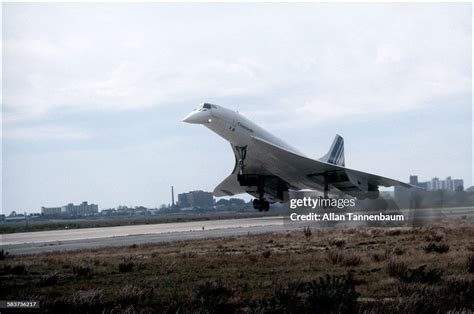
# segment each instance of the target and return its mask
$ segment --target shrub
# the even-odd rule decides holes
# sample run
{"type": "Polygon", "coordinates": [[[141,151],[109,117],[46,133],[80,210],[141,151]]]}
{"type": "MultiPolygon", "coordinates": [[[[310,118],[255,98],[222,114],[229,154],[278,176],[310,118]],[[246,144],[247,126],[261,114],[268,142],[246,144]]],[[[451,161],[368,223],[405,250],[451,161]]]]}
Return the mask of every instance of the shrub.
{"type": "Polygon", "coordinates": [[[362,260],[359,256],[352,254],[344,254],[343,252],[335,251],[328,251],[327,255],[327,259],[330,263],[335,264],[337,264],[343,266],[356,266],[360,265],[362,260]]]}
{"type": "Polygon", "coordinates": [[[133,260],[130,258],[126,259],[125,259],[121,262],[120,262],[118,266],[119,272],[123,273],[127,272],[131,272],[133,270],[134,264],[133,260]]]}
{"type": "Polygon", "coordinates": [[[395,247],[393,250],[393,252],[394,254],[399,256],[404,254],[405,252],[405,250],[399,247],[395,247]]]}
{"type": "Polygon", "coordinates": [[[194,306],[197,312],[204,313],[219,313],[234,312],[234,306],[230,303],[230,299],[233,294],[232,290],[224,286],[221,282],[217,281],[208,281],[198,287],[196,294],[194,298],[194,306]]]}
{"type": "Polygon", "coordinates": [[[94,312],[98,310],[101,312],[106,302],[104,296],[102,289],[94,289],[90,290],[81,290],[76,292],[66,300],[68,304],[69,302],[69,306],[75,310],[85,310],[88,312],[94,312]]]}
{"type": "Polygon", "coordinates": [[[372,261],[377,262],[385,261],[387,258],[387,254],[383,253],[379,253],[375,252],[371,254],[371,257],[372,261]]]}
{"type": "Polygon", "coordinates": [[[107,302],[104,294],[101,289],[93,289],[89,290],[78,290],[69,295],[65,294],[61,295],[60,297],[54,298],[45,295],[39,297],[42,308],[46,309],[46,312],[57,313],[104,313],[102,312],[110,313],[105,309],[111,305],[112,305],[112,302],[107,302]]]}
{"type": "Polygon", "coordinates": [[[49,286],[54,285],[57,283],[58,277],[56,272],[52,273],[50,273],[44,276],[40,279],[40,285],[43,286],[49,286]]]}
{"type": "Polygon", "coordinates": [[[352,276],[350,272],[342,276],[333,276],[327,275],[311,282],[304,288],[307,292],[307,297],[306,302],[307,308],[316,313],[321,312],[326,313],[330,312],[343,313],[353,312],[356,309],[358,293],[356,291],[352,276]]]}
{"type": "Polygon", "coordinates": [[[427,313],[437,313],[441,312],[436,302],[433,302],[433,297],[424,295],[422,296],[411,296],[401,299],[397,299],[395,298],[391,300],[378,299],[368,302],[361,303],[359,307],[359,313],[427,313]]]}
{"type": "Polygon", "coordinates": [[[258,261],[258,257],[256,255],[252,254],[248,256],[248,258],[250,262],[255,263],[258,261]]]}
{"type": "Polygon", "coordinates": [[[339,264],[343,261],[344,257],[344,255],[342,252],[336,251],[328,251],[326,257],[327,261],[333,264],[339,264]]]}
{"type": "Polygon", "coordinates": [[[469,254],[466,258],[466,266],[468,273],[474,273],[474,254],[469,254]]]}
{"type": "Polygon", "coordinates": [[[451,276],[447,278],[443,288],[441,294],[450,306],[458,308],[463,307],[473,309],[474,291],[474,275],[458,275],[456,276],[451,276]]]}
{"type": "Polygon", "coordinates": [[[75,276],[80,277],[87,277],[91,275],[92,273],[91,266],[86,263],[78,263],[80,264],[75,264],[72,269],[75,276]]]}
{"type": "Polygon", "coordinates": [[[309,226],[305,226],[307,227],[304,227],[303,232],[306,240],[309,241],[311,239],[312,233],[312,232],[309,226]]]}
{"type": "Polygon", "coordinates": [[[429,253],[432,252],[441,253],[445,253],[449,251],[449,245],[445,244],[436,244],[435,242],[431,242],[425,247],[424,248],[425,252],[429,253]]]}
{"type": "Polygon", "coordinates": [[[329,245],[334,246],[338,247],[336,248],[341,248],[345,246],[346,242],[344,239],[334,238],[332,238],[328,240],[329,244],[329,245]]]}
{"type": "Polygon", "coordinates": [[[184,259],[191,258],[193,258],[197,256],[196,252],[192,252],[190,251],[188,252],[182,252],[179,256],[184,259]]]}
{"type": "Polygon", "coordinates": [[[440,281],[442,273],[443,272],[435,268],[434,269],[426,270],[426,264],[414,269],[409,269],[404,272],[397,275],[397,278],[403,282],[412,283],[432,284],[440,281]]]}
{"type": "Polygon", "coordinates": [[[387,266],[387,272],[389,275],[393,277],[397,277],[403,274],[407,271],[408,267],[408,266],[405,262],[398,259],[393,259],[393,258],[388,261],[387,266]]]}
{"type": "Polygon", "coordinates": [[[424,284],[414,283],[400,282],[397,289],[400,297],[417,297],[425,295],[434,295],[436,291],[434,291],[433,286],[429,286],[424,284]]]}
{"type": "Polygon", "coordinates": [[[392,229],[390,230],[386,230],[385,233],[386,235],[391,236],[396,236],[401,234],[401,230],[399,229],[392,229]]]}
{"type": "Polygon", "coordinates": [[[341,263],[339,263],[343,266],[349,267],[350,266],[356,266],[360,265],[362,260],[361,259],[359,256],[352,254],[348,254],[346,255],[345,255],[341,263]]]}
{"type": "Polygon", "coordinates": [[[425,237],[426,241],[431,242],[440,242],[444,239],[445,235],[443,231],[440,229],[432,229],[425,237]]]}
{"type": "Polygon", "coordinates": [[[9,253],[3,250],[3,249],[1,250],[0,251],[0,261],[4,261],[9,254],[9,253]]]}
{"type": "Polygon", "coordinates": [[[271,251],[269,250],[265,250],[262,254],[264,258],[269,258],[271,254],[271,251]]]}
{"type": "Polygon", "coordinates": [[[135,286],[127,284],[114,292],[114,296],[113,297],[115,302],[122,305],[134,304],[138,304],[142,301],[146,299],[146,297],[151,297],[147,291],[140,287],[135,286]]]}
{"type": "Polygon", "coordinates": [[[275,291],[273,296],[269,299],[264,299],[254,302],[250,304],[250,308],[252,309],[251,313],[299,313],[304,312],[304,304],[303,299],[304,285],[306,284],[299,282],[291,282],[286,286],[280,285],[275,291]]]}
{"type": "Polygon", "coordinates": [[[358,295],[355,289],[355,285],[351,273],[340,276],[334,276],[328,275],[309,282],[297,282],[289,283],[286,287],[281,286],[277,289],[270,300],[263,300],[256,306],[252,306],[255,313],[349,313],[356,312],[358,295]]]}
{"type": "Polygon", "coordinates": [[[27,273],[27,269],[25,264],[19,263],[11,265],[4,265],[4,273],[8,274],[17,275],[22,275],[27,273]]]}
{"type": "Polygon", "coordinates": [[[277,312],[281,311],[284,312],[290,310],[296,312],[301,310],[302,303],[302,293],[301,293],[304,288],[302,282],[294,282],[289,284],[285,287],[281,286],[276,290],[274,295],[270,302],[271,302],[271,307],[269,312],[277,312]]]}

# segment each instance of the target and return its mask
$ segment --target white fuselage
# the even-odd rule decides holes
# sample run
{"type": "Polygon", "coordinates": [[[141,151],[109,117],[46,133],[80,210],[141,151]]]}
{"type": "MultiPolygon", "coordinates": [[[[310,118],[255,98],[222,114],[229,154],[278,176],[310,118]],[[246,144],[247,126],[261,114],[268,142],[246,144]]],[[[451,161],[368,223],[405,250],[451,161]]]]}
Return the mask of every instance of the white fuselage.
{"type": "Polygon", "coordinates": [[[303,154],[291,146],[243,116],[237,112],[228,109],[221,106],[206,104],[201,105],[183,119],[184,122],[202,124],[222,137],[236,147],[252,147],[252,137],[257,137],[277,146],[281,147],[291,152],[301,155],[303,154]]]}
{"type": "Polygon", "coordinates": [[[231,175],[216,188],[219,195],[234,195],[233,191],[240,193],[246,192],[255,196],[263,203],[265,193],[278,200],[282,200],[281,192],[290,189],[296,190],[309,189],[324,191],[325,195],[332,189],[363,199],[368,198],[374,199],[379,197],[379,186],[398,186],[411,187],[405,183],[392,179],[352,169],[345,167],[343,138],[337,134],[327,154],[317,160],[306,157],[302,153],[256,124],[252,122],[238,113],[220,106],[204,103],[184,118],[184,122],[204,125],[232,144],[236,160],[235,167],[231,175]],[[235,178],[236,170],[240,171],[235,178]],[[248,190],[253,187],[257,190],[248,190]]]}

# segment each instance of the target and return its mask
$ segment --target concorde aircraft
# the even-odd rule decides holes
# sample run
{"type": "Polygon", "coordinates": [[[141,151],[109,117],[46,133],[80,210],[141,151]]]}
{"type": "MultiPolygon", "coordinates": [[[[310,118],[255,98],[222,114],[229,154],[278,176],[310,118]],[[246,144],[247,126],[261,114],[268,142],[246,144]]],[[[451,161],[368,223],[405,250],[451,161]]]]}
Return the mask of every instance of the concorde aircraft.
{"type": "Polygon", "coordinates": [[[184,122],[195,124],[202,124],[230,142],[236,160],[233,172],[214,189],[214,196],[218,197],[246,193],[254,196],[253,207],[260,211],[269,211],[269,203],[284,202],[284,193],[290,190],[299,190],[308,189],[322,191],[327,198],[328,192],[339,191],[359,199],[369,198],[374,199],[379,197],[379,186],[397,186],[410,187],[410,185],[396,180],[352,169],[345,167],[344,148],[344,139],[337,134],[327,154],[316,160],[307,157],[296,149],[236,112],[215,104],[203,103],[184,118],[184,122]]]}

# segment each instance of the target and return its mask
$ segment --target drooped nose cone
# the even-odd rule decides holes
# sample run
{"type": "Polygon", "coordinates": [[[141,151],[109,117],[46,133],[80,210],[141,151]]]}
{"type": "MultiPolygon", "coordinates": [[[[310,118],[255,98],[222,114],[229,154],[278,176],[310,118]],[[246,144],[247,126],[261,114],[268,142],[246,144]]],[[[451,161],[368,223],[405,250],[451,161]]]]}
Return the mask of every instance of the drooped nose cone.
{"type": "Polygon", "coordinates": [[[203,111],[195,110],[190,113],[185,117],[184,117],[182,121],[187,123],[198,124],[209,123],[211,118],[211,112],[207,110],[203,111]]]}

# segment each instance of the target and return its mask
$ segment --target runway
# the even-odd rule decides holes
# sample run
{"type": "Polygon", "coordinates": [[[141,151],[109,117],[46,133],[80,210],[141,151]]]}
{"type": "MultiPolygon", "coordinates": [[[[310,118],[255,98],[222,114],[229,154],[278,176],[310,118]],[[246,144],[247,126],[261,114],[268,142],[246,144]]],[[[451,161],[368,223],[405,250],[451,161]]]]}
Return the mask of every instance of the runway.
{"type": "MultiPolygon", "coordinates": [[[[65,251],[87,249],[95,249],[103,247],[120,246],[127,246],[135,244],[157,243],[221,237],[235,236],[273,232],[282,232],[300,229],[308,223],[294,223],[280,216],[278,217],[267,217],[217,220],[170,223],[93,228],[45,231],[6,234],[0,235],[1,248],[13,255],[35,254],[56,251],[65,251]]],[[[474,217],[474,208],[470,207],[461,208],[425,209],[410,213],[402,209],[403,214],[407,217],[406,223],[410,226],[410,222],[414,219],[420,219],[427,222],[443,219],[465,219],[474,217]],[[416,217],[412,216],[414,212],[416,217]]],[[[325,227],[324,225],[310,224],[316,228],[325,227]]],[[[355,224],[347,224],[347,227],[359,227],[355,224]]],[[[344,223],[339,225],[343,227],[344,223]]]]}
{"type": "Polygon", "coordinates": [[[94,228],[46,231],[7,234],[1,235],[1,248],[12,254],[35,254],[45,252],[84,249],[92,249],[102,247],[165,242],[215,237],[219,237],[261,233],[285,230],[282,217],[268,217],[263,218],[251,218],[172,223],[94,228]]]}

